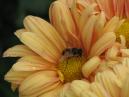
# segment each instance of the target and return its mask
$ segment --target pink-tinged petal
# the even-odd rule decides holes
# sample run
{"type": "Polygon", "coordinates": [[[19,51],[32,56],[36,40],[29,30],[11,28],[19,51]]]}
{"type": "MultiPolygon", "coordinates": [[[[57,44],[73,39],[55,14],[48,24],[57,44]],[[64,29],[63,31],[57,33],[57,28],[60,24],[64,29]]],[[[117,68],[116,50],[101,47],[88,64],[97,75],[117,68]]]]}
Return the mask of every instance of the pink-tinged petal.
{"type": "MultiPolygon", "coordinates": [[[[129,0],[125,0],[125,15],[126,13],[127,18],[129,18],[129,0]]],[[[124,0],[120,0],[123,1],[124,1],[124,0]]]]}
{"type": "Polygon", "coordinates": [[[97,18],[95,25],[95,29],[94,36],[92,37],[96,38],[93,40],[96,41],[99,37],[100,39],[100,35],[101,37],[103,33],[101,32],[103,32],[103,28],[104,28],[106,22],[106,18],[104,12],[102,11],[97,18]]]}
{"type": "Polygon", "coordinates": [[[7,81],[17,85],[20,85],[23,80],[30,75],[34,73],[35,72],[29,72],[23,71],[25,72],[19,71],[15,71],[11,69],[11,70],[6,73],[8,74],[6,74],[4,79],[7,80],[7,81]]]}
{"type": "Polygon", "coordinates": [[[56,28],[52,27],[53,26],[46,21],[38,17],[32,16],[27,16],[24,20],[24,24],[25,28],[29,31],[27,32],[31,32],[36,33],[34,34],[41,36],[39,37],[43,37],[41,38],[46,42],[47,40],[47,44],[51,45],[53,48],[58,49],[58,53],[59,51],[62,52],[62,48],[63,50],[66,46],[65,42],[64,41],[59,34],[55,29],[56,28]]]}
{"type": "Polygon", "coordinates": [[[92,37],[93,39],[92,35],[93,37],[94,25],[96,21],[96,16],[94,15],[90,17],[85,25],[83,30],[81,34],[83,45],[86,51],[86,53],[88,53],[91,47],[92,37]]]}
{"type": "Polygon", "coordinates": [[[114,9],[115,15],[115,16],[119,16],[119,17],[123,18],[125,14],[124,13],[125,1],[126,0],[112,0],[113,2],[114,9]]]}
{"type": "Polygon", "coordinates": [[[81,33],[89,17],[95,13],[94,7],[95,9],[96,4],[91,4],[93,5],[87,5],[85,9],[81,12],[81,15],[79,19],[79,29],[81,33]]]}
{"type": "Polygon", "coordinates": [[[104,11],[106,16],[108,19],[112,18],[115,14],[114,13],[114,9],[113,0],[96,0],[96,1],[100,8],[100,10],[104,11]]]}
{"type": "Polygon", "coordinates": [[[18,45],[14,46],[8,49],[4,52],[3,57],[22,57],[30,55],[30,56],[33,55],[31,56],[36,55],[38,55],[36,53],[31,50],[31,49],[24,45],[18,45]]]}
{"type": "Polygon", "coordinates": [[[28,77],[24,80],[20,86],[19,91],[20,95],[21,95],[25,96],[24,95],[29,97],[31,95],[35,95],[35,97],[36,97],[44,93],[53,89],[59,85],[60,83],[58,78],[56,77],[58,77],[56,72],[54,71],[42,71],[38,72],[28,77]]]}
{"type": "Polygon", "coordinates": [[[55,1],[55,2],[51,4],[49,12],[50,16],[50,18],[51,22],[56,29],[62,37],[66,42],[68,46],[71,45],[77,46],[81,44],[78,43],[79,41],[76,35],[77,32],[76,29],[74,22],[72,18],[72,16],[68,7],[68,6],[59,1],[55,1]],[[76,42],[76,44],[73,43],[76,42]]]}
{"type": "Polygon", "coordinates": [[[34,33],[30,32],[25,32],[21,34],[20,40],[26,45],[38,54],[43,58],[46,59],[46,60],[51,62],[54,63],[57,61],[60,56],[61,52],[60,54],[57,48],[56,50],[47,40],[45,40],[40,36],[34,33]]]}
{"type": "Polygon", "coordinates": [[[108,32],[106,33],[97,41],[96,42],[92,47],[90,53],[89,57],[91,58],[91,57],[95,56],[99,56],[100,55],[106,50],[112,46],[115,42],[116,38],[115,33],[111,32],[108,32]]]}

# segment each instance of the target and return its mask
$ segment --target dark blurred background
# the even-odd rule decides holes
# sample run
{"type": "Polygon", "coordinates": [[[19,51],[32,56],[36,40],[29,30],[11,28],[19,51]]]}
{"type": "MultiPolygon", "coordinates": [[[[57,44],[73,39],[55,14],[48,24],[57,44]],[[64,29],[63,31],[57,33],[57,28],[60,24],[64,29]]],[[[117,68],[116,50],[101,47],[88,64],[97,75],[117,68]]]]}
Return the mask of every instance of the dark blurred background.
{"type": "Polygon", "coordinates": [[[2,53],[8,48],[17,44],[21,42],[14,36],[14,32],[18,29],[23,27],[23,22],[22,22],[25,16],[30,15],[38,16],[43,18],[49,21],[48,14],[48,10],[50,5],[53,0],[0,0],[0,33],[0,97],[18,97],[18,95],[17,90],[15,93],[11,91],[10,84],[8,82],[4,81],[4,76],[11,67],[15,62],[17,58],[2,58],[2,53]]]}

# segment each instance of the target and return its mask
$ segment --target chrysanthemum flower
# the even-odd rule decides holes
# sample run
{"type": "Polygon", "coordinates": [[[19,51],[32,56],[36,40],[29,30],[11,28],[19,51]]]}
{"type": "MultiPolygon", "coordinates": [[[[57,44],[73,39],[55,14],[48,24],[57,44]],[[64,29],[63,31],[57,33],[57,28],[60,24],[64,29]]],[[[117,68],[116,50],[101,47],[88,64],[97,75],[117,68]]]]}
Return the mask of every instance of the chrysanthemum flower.
{"type": "Polygon", "coordinates": [[[126,40],[124,36],[120,34],[120,42],[116,42],[116,35],[114,32],[118,31],[118,33],[123,25],[124,27],[125,20],[119,17],[115,16],[107,20],[105,12],[99,10],[98,7],[96,9],[96,4],[79,3],[78,7],[76,6],[77,2],[73,0],[71,0],[75,2],[68,2],[68,4],[63,0],[59,0],[52,3],[50,7],[50,18],[51,24],[42,19],[38,17],[32,16],[27,16],[24,20],[24,28],[16,31],[15,34],[20,40],[24,44],[17,45],[11,48],[4,52],[4,57],[21,57],[12,67],[10,71],[5,75],[5,80],[11,83],[12,88],[14,91],[17,87],[19,90],[19,96],[22,97],[129,97],[129,92],[128,94],[129,86],[129,49],[126,48],[126,40]],[[86,8],[82,6],[86,4],[86,8]]]}

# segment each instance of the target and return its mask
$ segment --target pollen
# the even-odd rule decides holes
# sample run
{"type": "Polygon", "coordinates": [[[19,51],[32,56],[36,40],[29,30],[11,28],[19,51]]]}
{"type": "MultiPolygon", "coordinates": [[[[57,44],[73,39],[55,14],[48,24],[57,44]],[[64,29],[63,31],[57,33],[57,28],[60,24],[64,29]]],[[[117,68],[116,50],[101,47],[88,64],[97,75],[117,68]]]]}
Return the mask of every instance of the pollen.
{"type": "Polygon", "coordinates": [[[85,62],[85,58],[81,57],[72,57],[67,59],[66,59],[61,62],[60,63],[58,66],[59,70],[61,74],[60,73],[61,77],[60,77],[62,81],[62,77],[63,78],[63,82],[71,82],[71,81],[83,78],[82,71],[81,72],[82,66],[85,62]]]}
{"type": "Polygon", "coordinates": [[[117,41],[120,42],[120,37],[118,36],[123,35],[125,37],[126,41],[126,45],[129,49],[129,20],[125,20],[125,22],[120,26],[116,32],[117,41]]]}

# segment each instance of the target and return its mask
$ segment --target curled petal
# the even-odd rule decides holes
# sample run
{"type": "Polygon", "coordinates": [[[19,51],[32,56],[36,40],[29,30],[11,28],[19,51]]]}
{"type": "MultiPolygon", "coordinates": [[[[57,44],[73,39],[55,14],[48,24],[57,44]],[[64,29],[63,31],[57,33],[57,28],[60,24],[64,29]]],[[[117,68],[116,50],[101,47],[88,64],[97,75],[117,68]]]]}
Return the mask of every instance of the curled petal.
{"type": "Polygon", "coordinates": [[[96,42],[92,47],[90,53],[89,57],[97,56],[101,54],[115,43],[116,38],[115,33],[111,32],[108,32],[106,33],[97,41],[96,42]]]}
{"type": "Polygon", "coordinates": [[[100,64],[101,60],[99,57],[96,56],[92,58],[84,64],[82,68],[82,72],[85,77],[88,77],[91,73],[95,71],[100,64]]]}

